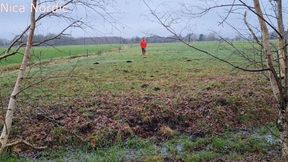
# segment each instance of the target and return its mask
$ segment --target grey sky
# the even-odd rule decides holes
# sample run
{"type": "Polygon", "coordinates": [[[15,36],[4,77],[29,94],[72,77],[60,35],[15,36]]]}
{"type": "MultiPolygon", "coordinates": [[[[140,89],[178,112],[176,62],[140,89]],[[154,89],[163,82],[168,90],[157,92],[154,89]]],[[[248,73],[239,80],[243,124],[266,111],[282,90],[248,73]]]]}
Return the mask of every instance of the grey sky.
{"type": "MultiPolygon", "coordinates": [[[[124,37],[147,36],[151,34],[166,36],[170,34],[161,26],[157,23],[149,13],[148,9],[141,0],[115,0],[110,11],[113,11],[112,15],[117,21],[112,25],[94,13],[89,12],[88,14],[84,14],[84,11],[80,9],[79,11],[75,13],[75,16],[84,18],[93,29],[86,28],[85,31],[79,30],[70,30],[69,33],[76,37],[99,36],[120,36],[124,37]]],[[[189,22],[189,32],[198,33],[204,33],[206,34],[213,31],[223,34],[225,36],[234,35],[235,33],[227,24],[219,26],[218,21],[219,15],[223,14],[226,10],[213,11],[201,19],[185,19],[174,28],[180,32],[189,22]]],[[[29,20],[29,12],[21,13],[10,13],[1,12],[0,17],[1,22],[0,29],[0,38],[11,38],[22,31],[28,24],[29,20]]],[[[156,9],[160,12],[169,11],[177,13],[181,13],[179,4],[188,2],[194,5],[204,5],[210,1],[208,0],[196,0],[191,2],[191,0],[147,0],[153,9],[156,9]]],[[[40,23],[36,33],[40,34],[55,33],[63,28],[67,24],[55,19],[51,19],[40,23]]],[[[1,0],[0,4],[8,4],[13,5],[18,4],[26,4],[26,7],[29,8],[27,5],[31,0],[1,0]]],[[[232,16],[229,18],[231,23],[241,28],[240,23],[241,25],[242,17],[236,16],[232,16]]],[[[229,0],[223,0],[220,2],[229,2],[229,0]]]]}

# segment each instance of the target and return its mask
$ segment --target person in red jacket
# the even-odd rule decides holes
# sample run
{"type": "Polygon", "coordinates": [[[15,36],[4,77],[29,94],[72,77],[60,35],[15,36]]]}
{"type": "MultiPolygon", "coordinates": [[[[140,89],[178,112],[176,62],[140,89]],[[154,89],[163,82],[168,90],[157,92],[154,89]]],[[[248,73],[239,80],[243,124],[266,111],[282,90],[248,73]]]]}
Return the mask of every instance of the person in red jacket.
{"type": "Polygon", "coordinates": [[[140,46],[142,50],[142,55],[145,56],[146,54],[147,42],[145,38],[142,38],[140,42],[140,46]]]}

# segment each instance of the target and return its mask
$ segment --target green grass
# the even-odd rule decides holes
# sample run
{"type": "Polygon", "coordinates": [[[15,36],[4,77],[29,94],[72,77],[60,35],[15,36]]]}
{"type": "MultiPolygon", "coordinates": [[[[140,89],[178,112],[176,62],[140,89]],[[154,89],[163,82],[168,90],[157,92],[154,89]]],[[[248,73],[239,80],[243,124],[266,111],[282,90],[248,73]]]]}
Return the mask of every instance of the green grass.
{"type": "Polygon", "coordinates": [[[102,162],[112,162],[123,161],[144,160],[145,162],[145,159],[158,155],[159,151],[159,150],[155,144],[154,144],[150,141],[138,138],[131,138],[124,142],[120,142],[112,146],[93,150],[93,151],[74,150],[75,151],[63,151],[57,152],[53,151],[43,152],[39,161],[46,161],[50,160],[57,161],[64,161],[62,160],[71,161],[80,161],[95,162],[93,161],[102,162]]]}
{"type": "Polygon", "coordinates": [[[185,161],[194,162],[201,162],[210,161],[216,158],[217,157],[219,157],[219,154],[209,151],[201,151],[203,152],[196,153],[188,156],[185,160],[185,161]]]}
{"type": "MultiPolygon", "coordinates": [[[[250,132],[252,136],[245,137],[239,133],[228,133],[223,136],[208,136],[204,138],[192,138],[185,135],[177,136],[163,143],[158,144],[150,139],[143,139],[138,137],[130,138],[125,141],[121,141],[111,146],[98,148],[94,150],[80,149],[82,150],[73,150],[69,149],[60,151],[45,151],[41,153],[36,161],[88,161],[107,162],[130,161],[162,161],[166,158],[174,160],[183,160],[189,162],[201,162],[213,160],[220,158],[224,158],[228,160],[244,160],[246,156],[252,153],[264,153],[265,151],[274,150],[277,145],[271,143],[265,139],[266,136],[270,136],[271,132],[263,135],[263,130],[268,130],[267,128],[263,127],[250,132]]],[[[4,156],[1,160],[10,161],[30,161],[29,159],[4,156]]]]}
{"type": "MultiPolygon", "coordinates": [[[[59,58],[48,65],[39,65],[30,70],[27,77],[31,79],[26,82],[28,85],[45,77],[49,77],[53,78],[46,81],[27,90],[28,95],[32,93],[31,100],[40,98],[44,96],[49,98],[50,101],[60,97],[71,97],[77,95],[84,96],[96,91],[104,91],[116,94],[127,92],[136,93],[155,93],[154,88],[161,88],[161,92],[172,92],[170,87],[174,86],[177,83],[181,83],[181,86],[189,88],[195,86],[196,83],[191,83],[190,78],[214,77],[223,75],[231,72],[232,68],[229,66],[212,59],[210,57],[181,44],[151,44],[148,49],[148,57],[144,58],[140,56],[140,51],[137,45],[125,45],[121,51],[110,51],[118,45],[89,46],[89,51],[103,51],[102,55],[92,55],[87,58],[81,58],[62,60],[58,57],[67,57],[67,51],[71,50],[76,55],[81,55],[82,47],[76,46],[72,46],[58,47],[65,52],[56,51],[50,48],[40,48],[35,49],[36,53],[42,50],[47,54],[43,60],[59,58]],[[151,85],[144,89],[140,86],[145,83],[151,85]],[[130,64],[125,61],[133,61],[130,64]],[[96,62],[100,63],[97,65],[93,64],[96,62]],[[191,62],[186,61],[191,59],[191,62]]],[[[218,51],[214,53],[219,57],[226,58],[242,65],[244,61],[236,56],[230,57],[232,49],[224,45],[220,51],[217,43],[198,43],[197,46],[212,51],[218,51]]],[[[16,72],[0,74],[0,84],[1,90],[4,96],[10,92],[13,81],[15,77],[16,72]]],[[[3,65],[19,63],[21,59],[19,55],[1,63],[3,65]]],[[[247,44],[237,43],[240,48],[247,46],[247,44]]],[[[216,87],[219,82],[208,86],[216,87]]],[[[197,83],[197,86],[201,86],[202,83],[197,83]]]]}
{"type": "MultiPolygon", "coordinates": [[[[177,105],[184,96],[192,100],[204,100],[208,92],[216,99],[220,97],[227,98],[227,105],[237,105],[246,112],[240,117],[239,122],[250,123],[255,118],[257,109],[250,111],[254,107],[265,109],[269,106],[258,103],[249,97],[244,100],[242,94],[238,94],[238,90],[245,88],[246,80],[246,73],[233,69],[232,67],[179,43],[169,44],[149,44],[148,54],[146,58],[141,57],[138,45],[123,45],[119,51],[119,45],[86,46],[85,48],[80,46],[67,46],[59,47],[60,51],[49,48],[35,48],[33,62],[41,61],[46,62],[28,69],[23,88],[33,85],[18,97],[22,109],[32,110],[36,107],[61,104],[64,110],[79,99],[96,100],[91,96],[98,94],[113,96],[120,96],[124,95],[139,98],[150,96],[155,97],[151,105],[147,104],[144,108],[147,112],[154,109],[153,104],[166,110],[166,103],[160,97],[173,96],[171,103],[177,105]],[[89,57],[74,57],[86,54],[86,47],[89,51],[89,57]],[[242,75],[245,75],[234,83],[232,78],[236,78],[242,75]],[[230,93],[224,95],[220,93],[224,89],[230,93]],[[244,103],[239,106],[240,101],[244,103]],[[225,77],[229,78],[226,82],[225,77]]],[[[92,150],[60,150],[43,152],[39,161],[162,161],[166,158],[190,161],[207,161],[222,157],[233,160],[243,160],[246,154],[252,153],[266,153],[277,145],[273,135],[272,143],[266,140],[267,135],[271,135],[264,127],[246,137],[229,131],[225,134],[216,136],[208,134],[201,138],[192,138],[185,134],[174,137],[161,143],[156,142],[152,139],[142,139],[138,136],[124,141],[111,139],[117,139],[117,133],[109,130],[102,134],[98,132],[88,137],[96,140],[99,144],[92,150]]],[[[247,66],[247,61],[237,55],[231,55],[235,49],[223,44],[219,45],[213,41],[203,43],[196,43],[197,47],[213,52],[218,57],[223,58],[240,66],[247,66]]],[[[0,85],[2,100],[6,102],[13,85],[17,72],[14,67],[0,74],[0,85]]],[[[0,70],[18,65],[21,61],[21,54],[10,58],[5,61],[0,62],[0,70]]],[[[266,85],[267,81],[259,79],[249,86],[257,88],[264,94],[272,94],[266,85]]],[[[55,128],[51,131],[55,137],[62,138],[64,134],[62,128],[55,128]]],[[[249,53],[249,44],[237,41],[236,46],[249,53]]],[[[196,124],[203,129],[212,129],[204,120],[199,119],[196,124]]],[[[88,118],[92,116],[85,105],[78,111],[88,118]]],[[[216,105],[213,115],[221,117],[221,113],[224,108],[220,105],[216,105]]],[[[6,157],[5,161],[23,160],[18,157],[6,157]]],[[[270,128],[277,134],[277,130],[273,124],[270,128]]],[[[188,120],[183,118],[178,120],[188,120]]],[[[63,138],[63,143],[67,139],[63,138]]]]}
{"type": "MultiPolygon", "coordinates": [[[[32,53],[32,62],[36,62],[50,60],[65,58],[79,56],[100,55],[104,53],[104,52],[113,51],[117,51],[117,49],[121,46],[117,45],[86,45],[84,46],[78,45],[76,46],[67,46],[47,47],[39,47],[33,48],[32,53]]],[[[18,54],[4,60],[0,62],[0,67],[2,66],[21,63],[22,59],[22,54],[18,54]]],[[[19,51],[21,52],[19,53],[23,53],[23,49],[19,51]]]]}

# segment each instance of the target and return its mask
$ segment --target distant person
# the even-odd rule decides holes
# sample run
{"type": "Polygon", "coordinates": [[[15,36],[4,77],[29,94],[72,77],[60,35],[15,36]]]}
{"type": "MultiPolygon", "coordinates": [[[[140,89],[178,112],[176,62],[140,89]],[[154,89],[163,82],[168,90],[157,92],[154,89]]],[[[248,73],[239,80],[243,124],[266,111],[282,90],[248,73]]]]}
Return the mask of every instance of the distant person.
{"type": "Polygon", "coordinates": [[[140,42],[140,46],[142,50],[142,56],[145,56],[146,54],[147,42],[145,38],[142,38],[140,42]]]}

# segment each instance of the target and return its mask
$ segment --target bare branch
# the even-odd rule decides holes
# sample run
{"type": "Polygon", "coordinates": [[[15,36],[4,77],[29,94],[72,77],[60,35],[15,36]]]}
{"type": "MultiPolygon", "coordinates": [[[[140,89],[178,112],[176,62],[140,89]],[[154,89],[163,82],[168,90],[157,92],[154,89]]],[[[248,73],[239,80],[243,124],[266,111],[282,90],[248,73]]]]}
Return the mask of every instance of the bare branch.
{"type": "Polygon", "coordinates": [[[261,46],[263,46],[256,35],[252,28],[250,26],[247,20],[247,11],[245,11],[244,16],[244,22],[249,31],[253,37],[254,40],[261,46]]]}
{"type": "Polygon", "coordinates": [[[176,38],[181,42],[189,47],[207,55],[208,55],[216,59],[233,67],[234,68],[249,72],[257,72],[270,71],[270,68],[256,69],[248,69],[237,66],[230,62],[215,55],[207,51],[196,47],[188,43],[178,36],[178,34],[158,16],[155,11],[152,10],[152,9],[145,0],[143,0],[144,4],[146,5],[150,12],[158,21],[162,26],[176,38]]]}
{"type": "Polygon", "coordinates": [[[47,146],[40,146],[42,147],[36,146],[34,145],[25,140],[19,140],[8,144],[6,144],[6,147],[12,147],[16,145],[23,144],[24,144],[36,150],[42,150],[48,148],[47,146]]]}
{"type": "Polygon", "coordinates": [[[267,21],[264,17],[260,15],[252,8],[250,8],[252,7],[246,4],[246,3],[241,0],[238,0],[245,6],[253,13],[259,18],[261,19],[270,27],[278,34],[280,38],[284,38],[283,37],[280,32],[275,28],[277,27],[274,27],[274,25],[267,21]]]}

